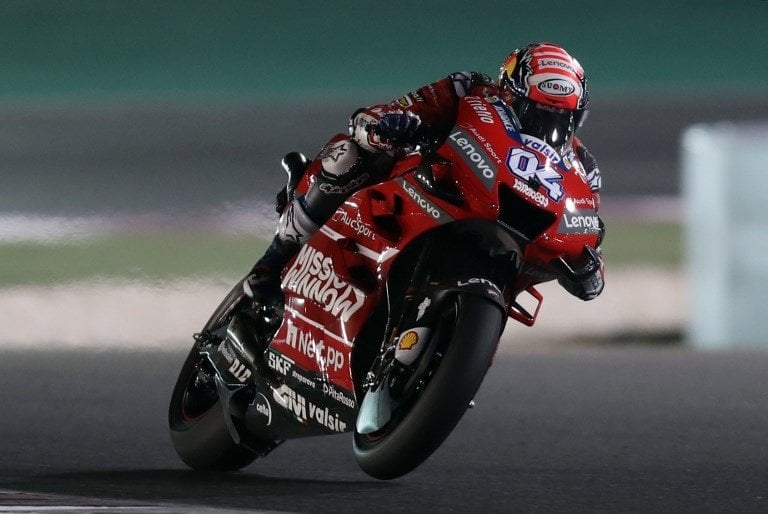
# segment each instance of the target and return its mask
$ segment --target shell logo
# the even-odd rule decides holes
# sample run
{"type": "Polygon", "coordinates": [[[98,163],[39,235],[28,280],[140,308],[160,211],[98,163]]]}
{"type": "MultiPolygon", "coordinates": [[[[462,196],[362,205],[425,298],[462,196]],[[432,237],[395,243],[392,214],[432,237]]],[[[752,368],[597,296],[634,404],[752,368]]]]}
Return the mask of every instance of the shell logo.
{"type": "Polygon", "coordinates": [[[419,342],[419,338],[418,334],[414,331],[407,331],[401,338],[399,345],[399,349],[404,350],[409,350],[413,348],[419,342]]]}

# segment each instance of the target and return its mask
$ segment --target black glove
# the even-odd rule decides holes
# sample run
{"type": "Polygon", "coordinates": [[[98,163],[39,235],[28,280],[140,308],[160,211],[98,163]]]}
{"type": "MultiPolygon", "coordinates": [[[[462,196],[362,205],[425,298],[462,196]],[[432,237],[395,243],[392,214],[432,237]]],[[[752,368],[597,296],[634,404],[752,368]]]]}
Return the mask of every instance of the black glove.
{"type": "Polygon", "coordinates": [[[585,301],[591,300],[600,295],[604,288],[604,280],[602,272],[599,269],[594,272],[577,281],[573,281],[561,277],[558,280],[559,284],[571,294],[585,301]]]}
{"type": "Polygon", "coordinates": [[[599,248],[596,250],[588,250],[592,257],[585,268],[577,272],[570,273],[569,276],[559,276],[558,283],[571,294],[585,301],[592,300],[601,294],[604,288],[604,267],[602,259],[602,255],[599,248]]]}
{"type": "Polygon", "coordinates": [[[421,125],[421,121],[418,116],[407,113],[401,113],[391,112],[383,115],[374,130],[383,139],[393,143],[409,145],[418,143],[417,139],[421,125]]]}

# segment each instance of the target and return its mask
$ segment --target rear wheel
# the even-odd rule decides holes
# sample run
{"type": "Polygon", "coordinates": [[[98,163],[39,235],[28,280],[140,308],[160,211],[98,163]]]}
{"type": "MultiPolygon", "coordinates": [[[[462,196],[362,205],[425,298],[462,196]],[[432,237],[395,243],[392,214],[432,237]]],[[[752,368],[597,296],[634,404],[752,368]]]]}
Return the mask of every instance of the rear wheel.
{"type": "Polygon", "coordinates": [[[410,397],[396,399],[391,420],[381,429],[371,434],[354,433],[354,451],[358,464],[367,474],[380,479],[393,479],[408,473],[423,462],[438,448],[460,420],[480,386],[493,358],[504,320],[501,309],[483,297],[467,294],[458,294],[454,311],[435,328],[433,337],[435,344],[419,358],[423,368],[421,384],[410,397]]]}

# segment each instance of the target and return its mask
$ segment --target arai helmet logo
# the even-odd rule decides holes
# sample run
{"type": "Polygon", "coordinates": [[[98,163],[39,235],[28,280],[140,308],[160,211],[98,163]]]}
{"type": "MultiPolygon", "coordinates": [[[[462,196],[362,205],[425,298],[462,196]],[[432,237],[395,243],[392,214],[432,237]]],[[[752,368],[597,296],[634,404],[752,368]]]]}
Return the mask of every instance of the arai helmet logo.
{"type": "Polygon", "coordinates": [[[572,83],[565,79],[561,78],[552,78],[543,81],[538,84],[538,89],[544,93],[559,96],[567,96],[572,94],[576,91],[576,87],[572,83]]]}

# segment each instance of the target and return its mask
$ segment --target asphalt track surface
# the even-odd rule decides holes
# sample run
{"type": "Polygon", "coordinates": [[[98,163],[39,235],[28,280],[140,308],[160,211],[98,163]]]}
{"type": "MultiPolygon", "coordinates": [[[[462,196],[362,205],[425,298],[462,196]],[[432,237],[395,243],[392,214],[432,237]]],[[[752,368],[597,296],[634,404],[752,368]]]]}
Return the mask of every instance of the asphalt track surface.
{"type": "Polygon", "coordinates": [[[392,482],[377,481],[360,472],[353,459],[350,434],[290,441],[240,473],[224,475],[201,474],[186,470],[171,448],[165,417],[168,398],[184,352],[3,351],[0,355],[0,512],[52,510],[68,505],[77,513],[100,504],[115,512],[217,512],[241,509],[264,511],[319,512],[741,512],[768,511],[768,384],[765,380],[768,352],[701,353],[675,346],[551,346],[507,350],[497,358],[472,408],[437,453],[413,473],[392,482]]]}
{"type": "MultiPolygon", "coordinates": [[[[273,201],[274,195],[283,185],[286,177],[278,163],[286,152],[300,150],[312,158],[332,134],[346,130],[348,115],[359,106],[387,100],[373,97],[360,104],[353,100],[343,105],[312,105],[305,103],[214,105],[179,103],[76,104],[16,106],[0,104],[0,162],[4,163],[0,184],[0,205],[3,211],[41,214],[74,215],[173,211],[192,212],[238,202],[273,201]]],[[[768,119],[768,101],[763,97],[724,95],[706,100],[695,98],[595,99],[588,120],[580,134],[598,160],[604,176],[604,196],[660,195],[671,196],[680,194],[680,136],[690,124],[727,120],[748,121],[768,119]]]]}

